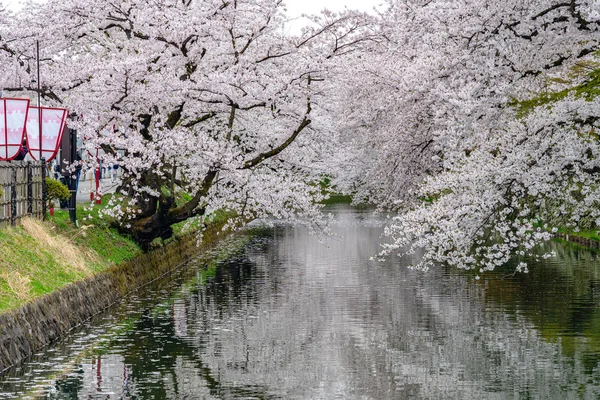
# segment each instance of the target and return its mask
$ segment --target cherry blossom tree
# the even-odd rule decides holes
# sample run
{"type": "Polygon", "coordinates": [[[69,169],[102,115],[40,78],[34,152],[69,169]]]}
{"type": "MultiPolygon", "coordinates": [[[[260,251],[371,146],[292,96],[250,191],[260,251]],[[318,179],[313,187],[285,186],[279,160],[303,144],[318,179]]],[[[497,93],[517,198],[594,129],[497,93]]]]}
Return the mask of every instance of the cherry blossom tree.
{"type": "Polygon", "coordinates": [[[411,201],[424,175],[439,172],[440,164],[431,160],[438,150],[433,143],[435,131],[432,125],[443,121],[443,117],[435,118],[440,103],[435,86],[440,82],[437,78],[445,67],[443,60],[437,52],[435,26],[429,17],[412,13],[399,2],[390,2],[389,9],[381,16],[379,29],[384,41],[371,42],[366,53],[357,54],[342,67],[350,72],[337,75],[337,107],[335,113],[344,117],[338,119],[338,131],[347,132],[347,152],[339,154],[342,158],[338,164],[345,166],[335,182],[340,188],[352,191],[357,201],[369,201],[382,207],[396,209],[402,201],[411,201]]]}
{"type": "MultiPolygon", "coordinates": [[[[551,236],[552,224],[579,226],[583,218],[597,220],[597,125],[598,105],[595,93],[597,67],[590,68],[599,44],[597,3],[590,1],[485,2],[473,0],[446,2],[394,1],[382,22],[388,40],[387,48],[376,50],[375,61],[357,64],[358,75],[374,77],[365,84],[360,80],[344,84],[363,96],[368,107],[355,106],[361,117],[349,116],[361,139],[356,159],[370,159],[361,165],[371,181],[359,186],[358,193],[401,212],[386,232],[395,239],[383,252],[425,253],[417,267],[426,268],[439,261],[467,269],[490,270],[505,263],[511,256],[525,257],[535,245],[551,236]],[[361,148],[368,149],[368,155],[362,156],[361,148]]],[[[518,269],[527,270],[524,258],[518,269]]]]}
{"type": "Polygon", "coordinates": [[[15,51],[12,46],[9,28],[12,16],[10,12],[3,7],[2,3],[0,3],[0,88],[7,86],[7,79],[11,74],[11,67],[15,61],[15,51]]]}
{"type": "Polygon", "coordinates": [[[77,117],[71,124],[84,139],[84,144],[92,155],[101,147],[105,165],[117,164],[124,169],[123,193],[128,194],[110,209],[125,231],[145,248],[157,237],[171,237],[173,224],[211,214],[220,209],[235,211],[238,222],[267,215],[285,219],[304,218],[319,224],[321,192],[315,184],[323,172],[323,159],[336,148],[322,106],[327,96],[326,82],[331,66],[369,40],[368,18],[356,12],[328,13],[313,18],[314,27],[305,29],[301,36],[291,36],[285,30],[282,0],[138,1],[50,1],[46,5],[32,7],[23,13],[19,31],[21,47],[29,48],[34,37],[41,42],[44,75],[42,93],[47,100],[67,106],[77,117]]]}
{"type": "MultiPolygon", "coordinates": [[[[224,209],[236,210],[240,220],[267,215],[283,218],[304,217],[319,222],[317,181],[324,172],[332,175],[338,187],[400,213],[386,232],[395,239],[384,251],[425,252],[418,267],[427,268],[437,261],[484,272],[504,263],[512,256],[525,257],[535,245],[551,236],[553,226],[596,226],[600,221],[597,209],[597,153],[598,103],[597,99],[598,3],[592,0],[548,0],[491,2],[479,0],[392,0],[374,21],[356,12],[324,13],[298,37],[286,35],[280,0],[150,2],[135,1],[105,2],[68,0],[29,7],[23,14],[16,35],[20,47],[12,54],[25,68],[34,37],[43,42],[44,98],[67,106],[79,116],[72,123],[85,138],[89,150],[103,149],[106,163],[117,163],[125,169],[124,202],[111,208],[126,230],[145,247],[156,237],[170,237],[172,224],[224,209]]],[[[22,81],[27,82],[27,69],[21,69],[22,81]]]]}

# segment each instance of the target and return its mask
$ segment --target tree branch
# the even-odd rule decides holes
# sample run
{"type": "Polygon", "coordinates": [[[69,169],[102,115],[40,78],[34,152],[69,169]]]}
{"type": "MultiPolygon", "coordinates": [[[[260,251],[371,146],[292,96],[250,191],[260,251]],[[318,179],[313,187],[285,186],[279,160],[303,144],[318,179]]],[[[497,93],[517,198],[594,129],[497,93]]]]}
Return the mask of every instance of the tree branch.
{"type": "Polygon", "coordinates": [[[182,206],[169,211],[168,215],[170,220],[174,221],[174,223],[183,221],[193,216],[201,214],[196,212],[195,211],[203,197],[207,195],[219,171],[219,168],[211,168],[206,174],[201,186],[192,199],[182,206]]]}
{"type": "Polygon", "coordinates": [[[283,143],[279,146],[267,152],[261,153],[256,157],[250,160],[246,161],[241,169],[248,169],[252,168],[261,163],[265,160],[277,155],[287,148],[297,137],[302,131],[306,127],[312,122],[309,117],[311,110],[311,104],[309,99],[307,105],[307,109],[303,119],[299,125],[289,138],[283,143]]]}

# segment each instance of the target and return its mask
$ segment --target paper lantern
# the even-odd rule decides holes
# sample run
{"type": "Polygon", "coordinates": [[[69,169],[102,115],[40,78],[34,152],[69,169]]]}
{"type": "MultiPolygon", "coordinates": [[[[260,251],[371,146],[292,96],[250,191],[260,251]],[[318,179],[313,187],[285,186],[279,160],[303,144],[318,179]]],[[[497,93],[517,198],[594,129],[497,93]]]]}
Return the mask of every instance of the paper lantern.
{"type": "Polygon", "coordinates": [[[0,161],[5,161],[14,159],[19,153],[21,149],[25,131],[25,122],[27,119],[30,100],[26,99],[0,98],[0,161]]]}
{"type": "MultiPolygon", "coordinates": [[[[57,108],[41,107],[42,127],[41,155],[47,162],[52,160],[56,157],[60,144],[64,130],[67,116],[67,110],[63,108],[57,108]]],[[[31,157],[36,161],[40,156],[40,141],[39,136],[40,124],[39,122],[40,108],[36,107],[30,107],[26,123],[27,143],[31,157]]]]}

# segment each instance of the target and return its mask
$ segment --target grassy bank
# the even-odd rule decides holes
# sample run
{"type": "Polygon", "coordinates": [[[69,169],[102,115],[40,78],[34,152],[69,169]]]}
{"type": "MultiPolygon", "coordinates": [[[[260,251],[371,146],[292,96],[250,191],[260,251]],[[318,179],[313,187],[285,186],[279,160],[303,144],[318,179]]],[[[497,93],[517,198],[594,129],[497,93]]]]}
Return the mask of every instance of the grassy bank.
{"type": "Polygon", "coordinates": [[[352,197],[347,195],[337,194],[331,194],[328,198],[322,201],[321,200],[321,204],[327,205],[344,204],[351,204],[352,202],[352,197]]]}
{"type": "Polygon", "coordinates": [[[563,234],[566,235],[573,236],[589,240],[591,241],[600,242],[600,235],[598,234],[599,230],[584,230],[576,232],[572,230],[564,228],[560,228],[559,227],[558,232],[563,234]]]}
{"type": "Polygon", "coordinates": [[[44,222],[26,217],[19,226],[0,229],[0,247],[2,251],[2,259],[0,259],[0,313],[17,308],[29,301],[58,289],[68,284],[85,278],[119,263],[133,258],[142,252],[137,245],[127,238],[120,236],[115,230],[92,221],[78,229],[68,222],[68,213],[58,211],[54,218],[44,222]]]}
{"type": "MultiPolygon", "coordinates": [[[[94,208],[90,213],[79,206],[77,211],[81,227],[76,227],[70,222],[67,211],[56,210],[55,215],[44,221],[25,218],[19,226],[0,229],[0,247],[2,254],[0,261],[0,313],[15,309],[34,299],[54,291],[69,284],[86,278],[111,267],[133,259],[142,254],[141,249],[130,238],[120,235],[116,228],[111,227],[109,221],[99,217],[99,212],[108,200],[108,195],[103,200],[103,204],[94,208]]],[[[219,223],[228,216],[222,214],[215,217],[215,223],[219,223]]],[[[182,236],[182,226],[177,226],[174,230],[182,236]]]]}

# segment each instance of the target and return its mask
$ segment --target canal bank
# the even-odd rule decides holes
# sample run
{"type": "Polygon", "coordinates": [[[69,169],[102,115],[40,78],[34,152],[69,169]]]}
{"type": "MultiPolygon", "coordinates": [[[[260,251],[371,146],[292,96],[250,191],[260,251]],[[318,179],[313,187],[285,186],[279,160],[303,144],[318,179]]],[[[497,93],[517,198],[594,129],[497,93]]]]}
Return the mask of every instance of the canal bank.
{"type": "Polygon", "coordinates": [[[332,211],[332,236],[318,238],[303,226],[274,221],[264,235],[255,235],[242,252],[223,263],[208,277],[194,260],[184,270],[199,271],[185,277],[175,272],[134,294],[20,365],[0,377],[0,398],[15,399],[143,398],[270,399],[393,399],[402,398],[487,399],[524,398],[537,399],[598,398],[600,358],[600,296],[600,254],[555,240],[546,244],[539,254],[555,251],[555,258],[532,257],[526,260],[530,265],[529,274],[507,274],[518,260],[504,270],[492,271],[475,280],[473,275],[454,268],[433,268],[427,273],[405,268],[419,255],[375,261],[370,258],[380,249],[381,237],[387,219],[367,211],[337,208],[332,211]]]}
{"type": "Polygon", "coordinates": [[[179,269],[190,258],[200,256],[204,265],[217,258],[227,256],[231,243],[225,246],[221,242],[229,233],[221,231],[227,218],[216,218],[204,232],[202,245],[198,246],[195,233],[181,235],[148,253],[143,253],[129,240],[107,226],[99,227],[92,224],[85,225],[78,232],[74,227],[62,226],[64,222],[60,216],[52,223],[42,223],[30,220],[12,231],[0,232],[0,240],[6,257],[0,262],[0,282],[5,310],[0,313],[0,373],[30,356],[97,314],[118,302],[125,297],[154,281],[179,269]],[[24,258],[17,257],[20,252],[26,254],[24,258]]]}
{"type": "Polygon", "coordinates": [[[594,249],[600,249],[600,242],[597,238],[593,237],[587,237],[583,235],[577,233],[569,232],[557,232],[555,235],[557,238],[589,248],[594,249]]]}

